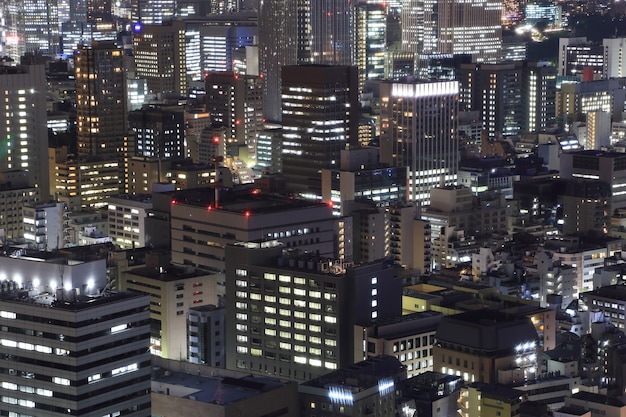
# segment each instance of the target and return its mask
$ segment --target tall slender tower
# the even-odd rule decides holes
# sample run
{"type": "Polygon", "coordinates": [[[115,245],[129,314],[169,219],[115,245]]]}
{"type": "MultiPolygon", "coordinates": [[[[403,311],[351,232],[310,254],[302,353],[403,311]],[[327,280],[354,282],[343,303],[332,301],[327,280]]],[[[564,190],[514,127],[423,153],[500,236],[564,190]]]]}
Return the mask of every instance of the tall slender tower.
{"type": "Polygon", "coordinates": [[[76,50],[75,57],[77,112],[78,158],[85,159],[119,160],[124,151],[127,132],[125,86],[125,81],[122,51],[114,42],[109,41],[95,42],[89,46],[83,45],[76,50]]]}
{"type": "Polygon", "coordinates": [[[453,184],[456,180],[458,160],[457,121],[459,85],[455,80],[444,82],[382,82],[381,87],[381,126],[380,147],[381,161],[396,166],[409,166],[410,186],[409,199],[428,205],[430,197],[430,189],[435,186],[453,184]]]}

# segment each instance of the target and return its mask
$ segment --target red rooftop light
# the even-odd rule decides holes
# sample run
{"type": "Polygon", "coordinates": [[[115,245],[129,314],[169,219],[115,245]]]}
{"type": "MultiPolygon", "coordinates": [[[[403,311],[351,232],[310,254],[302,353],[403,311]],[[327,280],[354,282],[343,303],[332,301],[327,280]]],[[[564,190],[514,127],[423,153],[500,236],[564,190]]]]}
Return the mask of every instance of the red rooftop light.
{"type": "Polygon", "coordinates": [[[251,213],[251,212],[247,210],[247,211],[244,212],[245,217],[250,217],[251,213]]]}

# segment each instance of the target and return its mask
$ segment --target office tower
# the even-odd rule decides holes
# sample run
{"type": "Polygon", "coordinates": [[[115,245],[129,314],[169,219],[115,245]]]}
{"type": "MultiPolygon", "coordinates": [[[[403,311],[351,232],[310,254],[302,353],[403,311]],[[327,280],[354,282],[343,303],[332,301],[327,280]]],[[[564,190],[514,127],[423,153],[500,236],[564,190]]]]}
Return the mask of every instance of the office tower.
{"type": "MultiPolygon", "coordinates": [[[[289,246],[335,258],[336,252],[336,238],[344,233],[338,226],[339,220],[332,215],[332,210],[327,204],[257,193],[253,194],[246,190],[240,192],[220,193],[218,202],[214,198],[214,193],[206,190],[198,189],[153,196],[153,203],[156,208],[159,204],[156,198],[167,199],[169,204],[167,208],[171,219],[172,249],[172,262],[178,265],[188,265],[214,272],[223,272],[225,267],[224,248],[227,244],[242,241],[265,239],[279,239],[289,246]]],[[[351,253],[351,248],[346,248],[347,252],[351,253]]]]}
{"type": "Polygon", "coordinates": [[[293,191],[308,198],[321,198],[321,169],[339,169],[340,152],[347,145],[356,145],[358,141],[359,108],[358,103],[358,79],[356,67],[320,65],[288,66],[282,68],[282,117],[283,125],[282,172],[293,191]]]}
{"type": "Polygon", "coordinates": [[[309,63],[331,65],[354,65],[356,61],[354,47],[355,43],[354,16],[354,7],[348,2],[337,0],[312,1],[308,0],[260,1],[258,20],[259,40],[259,70],[264,79],[264,114],[266,119],[273,122],[281,122],[281,67],[309,63]]]}
{"type": "Polygon", "coordinates": [[[224,126],[226,141],[229,145],[235,144],[244,145],[248,148],[249,158],[248,162],[252,167],[256,162],[256,140],[258,132],[263,128],[262,99],[262,79],[256,76],[242,75],[231,72],[223,72],[219,73],[208,73],[205,78],[207,95],[206,96],[206,111],[210,114],[212,123],[224,126]]]}
{"type": "Polygon", "coordinates": [[[495,62],[501,59],[502,37],[501,19],[502,9],[502,2],[491,0],[484,0],[468,2],[453,0],[434,0],[414,1],[413,7],[402,7],[403,34],[402,43],[403,49],[410,52],[428,54],[471,54],[476,62],[495,62]]]}
{"type": "Polygon", "coordinates": [[[2,114],[0,118],[3,128],[3,135],[0,141],[0,171],[23,170],[27,172],[29,185],[39,189],[40,198],[48,200],[50,193],[47,160],[46,92],[45,70],[43,65],[31,65],[29,66],[0,66],[0,98],[2,102],[2,114]]]}
{"type": "Polygon", "coordinates": [[[226,305],[226,345],[232,349],[226,359],[228,369],[264,375],[269,374],[296,381],[305,381],[354,363],[354,327],[357,322],[400,315],[401,279],[394,277],[393,268],[385,268],[382,262],[352,265],[312,256],[282,256],[283,245],[277,241],[264,241],[260,243],[244,242],[226,246],[226,293],[234,299],[226,305]]]}
{"type": "Polygon", "coordinates": [[[46,55],[53,56],[59,52],[59,33],[60,25],[57,0],[46,1],[42,0],[9,0],[4,2],[1,7],[3,12],[3,46],[5,46],[3,53],[16,61],[26,52],[38,52],[46,55]]]}
{"type": "Polygon", "coordinates": [[[187,82],[186,45],[185,33],[186,29],[185,23],[181,21],[169,21],[162,24],[144,25],[136,25],[135,35],[133,39],[133,54],[135,62],[135,74],[137,78],[142,78],[147,80],[149,92],[153,94],[164,93],[176,93],[186,96],[188,87],[187,82]]]}
{"type": "MultiPolygon", "coordinates": [[[[3,378],[1,391],[3,402],[2,408],[7,415],[120,415],[147,417],[151,415],[150,381],[152,365],[148,349],[150,330],[148,297],[125,293],[109,293],[105,296],[91,296],[77,293],[76,289],[57,288],[56,294],[44,293],[44,288],[57,287],[59,276],[43,274],[41,284],[29,288],[30,281],[24,283],[23,291],[2,292],[0,322],[2,326],[16,330],[4,335],[0,362],[3,378]]],[[[93,280],[87,275],[82,275],[77,280],[65,282],[71,288],[88,288],[88,294],[93,293],[93,280]]],[[[61,265],[48,265],[55,270],[65,268],[61,265]]]]}
{"type": "Polygon", "coordinates": [[[384,74],[386,43],[387,4],[378,1],[368,0],[360,0],[356,5],[356,46],[355,50],[356,54],[356,60],[359,71],[359,91],[362,91],[364,83],[368,80],[375,80],[384,78],[384,74]]]}
{"type": "Polygon", "coordinates": [[[382,82],[381,87],[381,128],[380,143],[381,161],[394,166],[407,166],[409,170],[409,200],[428,205],[430,188],[439,184],[451,184],[455,182],[458,162],[457,121],[459,86],[456,81],[436,82],[382,82]]]}
{"type": "Polygon", "coordinates": [[[108,160],[102,161],[80,161],[69,155],[67,147],[60,148],[49,148],[50,188],[52,197],[57,201],[65,203],[71,211],[102,208],[107,206],[106,201],[108,197],[120,194],[120,162],[108,160]]]}
{"type": "Polygon", "coordinates": [[[481,382],[490,383],[505,382],[500,380],[503,376],[498,371],[514,369],[522,380],[531,378],[537,373],[537,348],[538,336],[530,317],[519,317],[494,310],[483,309],[443,317],[439,325],[436,335],[437,342],[433,347],[434,370],[446,374],[462,376],[466,382],[481,382]]]}
{"type": "Polygon", "coordinates": [[[265,123],[263,129],[259,133],[256,140],[256,166],[267,173],[277,173],[282,171],[282,130],[281,125],[272,123],[265,123]]]}
{"type": "Polygon", "coordinates": [[[226,18],[222,16],[216,16],[187,22],[188,49],[196,55],[187,54],[187,62],[190,69],[201,68],[202,81],[206,72],[214,72],[233,71],[234,67],[236,51],[241,48],[250,47],[256,44],[259,32],[256,24],[251,22],[250,14],[235,14],[226,18]]]}
{"type": "Polygon", "coordinates": [[[173,19],[176,13],[176,0],[132,0],[131,11],[131,20],[134,22],[139,22],[150,25],[159,25],[165,21],[173,19]]]}
{"type": "Polygon", "coordinates": [[[122,50],[112,41],[95,41],[90,45],[82,45],[75,51],[76,95],[77,129],[78,149],[77,156],[80,161],[110,161],[117,164],[119,171],[119,189],[124,190],[127,179],[126,171],[129,155],[133,150],[128,141],[126,98],[126,80],[122,50]]]}
{"type": "Polygon", "coordinates": [[[558,68],[558,74],[562,76],[577,76],[582,78],[584,69],[591,68],[592,79],[600,78],[606,72],[605,65],[605,48],[601,45],[592,43],[583,37],[575,37],[573,38],[559,38],[559,45],[558,68]]]}
{"type": "Polygon", "coordinates": [[[128,118],[129,128],[134,132],[135,148],[136,156],[162,158],[176,158],[180,159],[185,157],[184,147],[185,129],[184,110],[177,107],[148,107],[128,113],[128,118]]]}
{"type": "Polygon", "coordinates": [[[95,20],[104,16],[110,15],[112,12],[112,6],[114,2],[113,0],[86,0],[86,5],[87,15],[89,20],[95,20]]]}
{"type": "Polygon", "coordinates": [[[522,61],[496,64],[462,64],[457,72],[461,89],[468,92],[469,104],[468,110],[480,110],[479,114],[483,124],[483,129],[487,132],[488,138],[496,138],[500,136],[510,136],[519,134],[523,124],[522,79],[522,61]]]}
{"type": "Polygon", "coordinates": [[[524,113],[524,125],[521,130],[524,132],[540,132],[555,124],[556,100],[556,82],[557,68],[547,63],[536,62],[532,63],[528,62],[523,69],[523,90],[524,94],[522,94],[524,113]]]}
{"type": "Polygon", "coordinates": [[[59,30],[60,26],[57,0],[21,0],[22,13],[23,21],[23,31],[25,50],[27,52],[39,52],[51,56],[55,56],[59,51],[59,30]]]}

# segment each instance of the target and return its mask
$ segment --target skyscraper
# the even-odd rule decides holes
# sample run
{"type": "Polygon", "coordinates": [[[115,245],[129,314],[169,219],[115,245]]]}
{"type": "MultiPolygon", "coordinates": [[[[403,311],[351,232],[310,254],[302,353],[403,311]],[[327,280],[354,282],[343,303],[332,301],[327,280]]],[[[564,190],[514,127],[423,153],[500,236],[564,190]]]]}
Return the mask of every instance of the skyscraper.
{"type": "Polygon", "coordinates": [[[154,94],[165,92],[187,95],[187,74],[185,33],[186,29],[184,21],[169,21],[162,24],[138,26],[140,30],[136,31],[134,39],[134,49],[135,69],[137,78],[146,78],[148,85],[149,91],[154,94]]]}
{"type": "Polygon", "coordinates": [[[266,119],[270,121],[281,121],[280,94],[281,88],[280,71],[282,66],[312,63],[330,65],[354,65],[356,61],[354,45],[355,41],[354,19],[355,7],[349,2],[341,0],[259,0],[259,70],[265,81],[264,92],[264,111],[266,119]]]}
{"type": "Polygon", "coordinates": [[[82,159],[91,159],[96,158],[103,159],[120,160],[125,151],[125,144],[127,131],[126,114],[125,81],[122,52],[113,41],[94,42],[91,46],[81,45],[75,53],[78,141],[78,157],[82,159]]]}
{"type": "Polygon", "coordinates": [[[356,61],[359,71],[359,90],[362,92],[364,81],[384,78],[385,57],[386,43],[386,34],[387,4],[378,1],[366,0],[360,0],[356,5],[356,31],[355,35],[356,39],[356,61]]]}
{"type": "Polygon", "coordinates": [[[357,71],[356,67],[320,65],[282,67],[282,112],[283,116],[282,171],[292,191],[308,198],[321,198],[321,169],[338,169],[340,164],[340,152],[348,144],[354,145],[358,143],[358,121],[359,117],[357,71]]]}
{"type": "Polygon", "coordinates": [[[259,70],[264,79],[263,106],[265,118],[271,121],[281,121],[281,113],[280,95],[281,87],[281,66],[295,65],[302,61],[299,57],[309,53],[309,49],[299,41],[303,38],[299,35],[301,25],[306,24],[306,14],[300,6],[300,0],[260,0],[259,5],[258,23],[259,37],[259,70]]]}
{"type": "Polygon", "coordinates": [[[31,66],[0,66],[0,98],[2,102],[2,109],[0,121],[3,127],[2,136],[0,140],[0,171],[17,170],[27,171],[28,175],[29,185],[38,187],[41,199],[47,199],[50,194],[47,158],[46,92],[45,66],[33,65],[31,66]]]}
{"type": "Polygon", "coordinates": [[[17,61],[24,52],[37,52],[53,56],[59,52],[59,30],[60,26],[57,0],[9,0],[2,3],[4,30],[4,37],[3,41],[6,45],[5,54],[10,56],[17,61]]]}
{"type": "Polygon", "coordinates": [[[409,166],[409,200],[425,203],[429,201],[431,188],[440,184],[453,184],[456,179],[458,160],[457,122],[459,86],[455,80],[443,82],[382,82],[381,87],[381,130],[380,141],[381,161],[396,166],[409,166]]]}
{"type": "Polygon", "coordinates": [[[403,50],[430,55],[442,53],[451,54],[472,54],[477,62],[493,62],[500,59],[502,44],[501,16],[502,12],[502,2],[495,0],[481,0],[468,2],[456,0],[412,0],[411,7],[402,7],[403,36],[402,36],[403,50]]]}

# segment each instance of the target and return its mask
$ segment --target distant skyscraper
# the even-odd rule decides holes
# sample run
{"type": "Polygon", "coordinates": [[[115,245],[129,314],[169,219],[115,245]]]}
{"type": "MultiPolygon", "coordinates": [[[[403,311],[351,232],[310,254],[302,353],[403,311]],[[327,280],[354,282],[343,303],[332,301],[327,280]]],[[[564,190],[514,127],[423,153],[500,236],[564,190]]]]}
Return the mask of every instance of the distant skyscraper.
{"type": "Polygon", "coordinates": [[[547,63],[543,63],[536,62],[526,64],[523,70],[523,92],[522,96],[524,104],[524,124],[523,128],[524,132],[538,132],[543,130],[555,123],[556,87],[556,80],[557,68],[547,63]]]}
{"type": "Polygon", "coordinates": [[[310,63],[330,65],[355,65],[356,61],[354,46],[355,42],[354,18],[355,8],[346,0],[279,0],[275,1],[261,0],[259,10],[259,61],[260,71],[265,80],[264,101],[264,111],[266,119],[273,121],[280,121],[280,68],[284,66],[310,63]]]}
{"type": "Polygon", "coordinates": [[[250,162],[254,164],[256,160],[256,140],[257,134],[262,128],[262,80],[255,76],[241,75],[230,72],[222,72],[220,73],[209,73],[206,78],[207,104],[207,112],[211,113],[211,118],[214,123],[218,123],[224,126],[226,130],[226,138],[228,143],[246,145],[251,157],[250,162]]]}
{"type": "Polygon", "coordinates": [[[125,83],[122,50],[113,42],[95,42],[89,46],[81,45],[75,53],[78,141],[78,157],[82,159],[100,159],[121,160],[124,151],[127,131],[126,112],[125,83]]]}
{"type": "MultiPolygon", "coordinates": [[[[129,144],[127,114],[126,81],[122,50],[112,41],[95,41],[89,46],[83,45],[78,47],[74,54],[76,86],[77,137],[78,147],[77,155],[79,161],[99,162],[105,170],[115,167],[118,171],[118,187],[121,193],[125,191],[128,178],[127,172],[129,155],[135,151],[129,144]]],[[[92,184],[93,189],[88,193],[92,197],[99,193],[103,198],[88,202],[89,206],[98,206],[104,203],[107,196],[111,194],[110,186],[106,180],[92,184]],[[103,192],[97,191],[101,187],[103,192]]]]}
{"type": "Polygon", "coordinates": [[[136,72],[137,78],[143,78],[147,80],[149,91],[154,94],[166,92],[177,93],[183,95],[187,95],[187,76],[185,30],[185,23],[181,21],[170,21],[157,25],[144,25],[137,31],[133,41],[136,72]]]}
{"type": "Polygon", "coordinates": [[[131,19],[135,22],[141,22],[144,24],[160,24],[175,17],[176,11],[176,0],[132,0],[131,13],[131,19]]]}
{"type": "Polygon", "coordinates": [[[360,0],[356,6],[357,11],[356,16],[357,27],[356,34],[356,58],[359,71],[359,89],[362,90],[365,80],[384,79],[385,55],[386,46],[387,4],[378,1],[368,0],[360,0]]]}
{"type": "Polygon", "coordinates": [[[442,183],[451,184],[455,182],[458,162],[457,120],[459,87],[457,81],[427,82],[382,82],[381,87],[381,134],[380,139],[381,161],[396,166],[409,166],[409,200],[425,203],[429,201],[431,188],[442,183]]]}
{"type": "Polygon", "coordinates": [[[303,25],[307,22],[305,11],[300,7],[300,1],[292,0],[261,0],[259,6],[258,24],[259,36],[259,70],[264,79],[263,106],[265,118],[271,121],[280,121],[282,116],[280,100],[281,84],[281,66],[295,65],[303,61],[301,57],[310,53],[310,49],[299,41],[303,38],[298,34],[305,31],[303,25]]]}
{"type": "Polygon", "coordinates": [[[341,66],[306,65],[282,67],[282,115],[283,125],[282,172],[292,190],[308,198],[321,198],[321,169],[338,169],[340,165],[340,152],[347,144],[356,145],[358,141],[358,119],[359,121],[357,67],[341,66]]]}
{"type": "Polygon", "coordinates": [[[0,120],[4,130],[0,138],[0,171],[17,170],[24,170],[28,172],[29,185],[38,187],[41,199],[48,199],[50,194],[47,158],[46,94],[45,67],[37,65],[31,66],[0,66],[0,97],[2,104],[2,110],[0,120]]]}
{"type": "Polygon", "coordinates": [[[501,16],[502,12],[502,2],[495,0],[482,0],[469,2],[456,0],[425,0],[416,4],[417,9],[402,8],[403,22],[411,22],[409,27],[404,26],[403,31],[410,31],[410,36],[403,34],[403,47],[407,50],[416,52],[415,47],[422,44],[420,53],[429,54],[443,53],[454,54],[472,54],[478,62],[493,62],[500,59],[502,44],[501,16]],[[423,15],[419,8],[423,6],[423,15]],[[407,14],[411,15],[409,20],[407,14]]]}
{"type": "Polygon", "coordinates": [[[4,26],[4,37],[3,41],[6,45],[5,55],[11,56],[16,62],[24,52],[40,52],[44,54],[53,56],[59,52],[59,33],[60,25],[57,0],[9,0],[4,2],[2,6],[4,26]]]}

